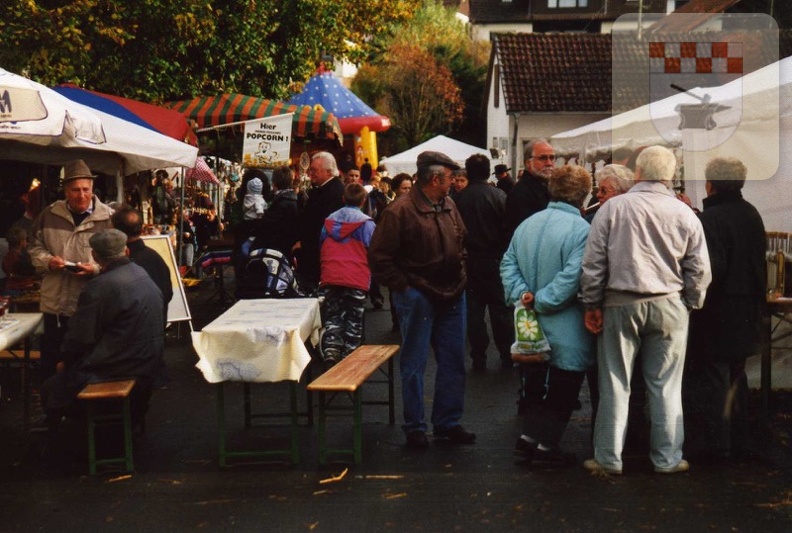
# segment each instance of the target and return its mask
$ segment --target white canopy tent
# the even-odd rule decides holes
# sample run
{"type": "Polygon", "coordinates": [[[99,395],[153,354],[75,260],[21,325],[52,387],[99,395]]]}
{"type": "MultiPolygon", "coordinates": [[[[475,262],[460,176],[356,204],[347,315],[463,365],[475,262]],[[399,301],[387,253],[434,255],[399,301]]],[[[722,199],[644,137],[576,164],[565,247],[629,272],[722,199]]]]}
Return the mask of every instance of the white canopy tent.
{"type": "Polygon", "coordinates": [[[792,201],[792,155],[787,148],[792,141],[792,56],[717,88],[697,88],[689,91],[698,95],[710,94],[712,101],[730,108],[715,114],[716,126],[711,130],[678,128],[681,119],[676,106],[697,101],[688,94],[678,94],[651,105],[647,105],[583,127],[553,136],[551,142],[560,154],[579,154],[581,159],[604,154],[624,145],[633,148],[645,145],[662,144],[681,148],[688,194],[698,207],[704,197],[704,168],[709,160],[717,156],[737,157],[746,164],[750,181],[744,189],[744,196],[760,210],[767,230],[792,231],[792,219],[787,214],[792,201]],[[696,149],[703,146],[716,146],[709,149],[696,149]]]}
{"type": "Polygon", "coordinates": [[[436,151],[446,155],[462,167],[464,167],[465,160],[473,154],[483,154],[490,160],[490,155],[487,150],[452,139],[441,134],[402,153],[380,159],[381,163],[387,168],[390,177],[403,172],[414,176],[417,170],[416,161],[419,154],[425,151],[436,151]]]}
{"type": "Polygon", "coordinates": [[[83,159],[93,171],[114,175],[128,175],[145,170],[175,166],[191,168],[195,166],[198,150],[197,148],[114,116],[72,101],[42,85],[4,70],[0,69],[0,86],[2,102],[0,109],[0,158],[37,163],[59,165],[74,159],[83,159]],[[37,105],[41,109],[18,120],[10,112],[24,102],[31,102],[35,111],[37,105]],[[44,125],[51,126],[43,130],[44,125]]]}
{"type": "Polygon", "coordinates": [[[74,159],[83,159],[93,171],[114,175],[118,173],[125,175],[156,168],[177,166],[191,168],[195,166],[198,151],[197,147],[189,145],[148,129],[96,110],[91,111],[101,118],[106,142],[99,144],[93,144],[77,140],[70,146],[62,146],[51,144],[33,144],[0,138],[0,158],[46,164],[59,165],[74,159]]]}
{"type": "MultiPolygon", "coordinates": [[[[768,231],[792,231],[792,219],[789,215],[789,210],[792,205],[792,156],[789,149],[792,144],[792,56],[743,77],[743,115],[739,121],[739,126],[724,143],[710,150],[702,151],[684,150],[685,179],[696,179],[691,184],[689,193],[701,206],[701,201],[706,195],[704,189],[704,172],[707,162],[714,157],[735,157],[747,164],[749,181],[743,189],[743,196],[758,208],[768,231]]],[[[734,94],[740,79],[721,88],[734,94]]],[[[717,129],[727,129],[731,125],[725,122],[717,129]]],[[[741,97],[738,93],[732,96],[732,102],[741,97]]],[[[696,147],[691,141],[688,146],[696,147]]]]}

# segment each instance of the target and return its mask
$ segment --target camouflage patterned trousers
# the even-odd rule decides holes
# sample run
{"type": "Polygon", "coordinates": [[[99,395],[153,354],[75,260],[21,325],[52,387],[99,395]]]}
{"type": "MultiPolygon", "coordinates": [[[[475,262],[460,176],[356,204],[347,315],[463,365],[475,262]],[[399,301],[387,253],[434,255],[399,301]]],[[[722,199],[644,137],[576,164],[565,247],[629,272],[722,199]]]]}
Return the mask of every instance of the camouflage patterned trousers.
{"type": "Polygon", "coordinates": [[[325,329],[320,342],[321,355],[324,360],[339,361],[360,345],[362,341],[363,327],[364,304],[367,296],[367,291],[358,289],[330,285],[321,287],[318,293],[325,298],[321,307],[322,320],[325,329]]]}

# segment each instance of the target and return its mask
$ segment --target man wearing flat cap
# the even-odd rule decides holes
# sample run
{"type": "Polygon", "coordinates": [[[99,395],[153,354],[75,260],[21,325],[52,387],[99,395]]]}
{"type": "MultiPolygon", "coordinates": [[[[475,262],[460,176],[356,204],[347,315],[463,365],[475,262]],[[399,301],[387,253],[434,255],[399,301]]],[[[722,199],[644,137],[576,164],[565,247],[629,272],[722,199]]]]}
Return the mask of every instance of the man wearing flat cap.
{"type": "Polygon", "coordinates": [[[383,212],[375,230],[369,250],[369,261],[373,276],[390,289],[403,340],[400,361],[404,418],[404,429],[409,448],[426,448],[429,444],[426,434],[427,424],[424,418],[424,375],[430,346],[434,351],[437,369],[431,419],[437,444],[472,444],[476,436],[462,428],[459,421],[463,414],[465,385],[465,324],[466,316],[464,291],[466,282],[464,241],[466,230],[455,204],[448,196],[453,174],[460,167],[446,155],[436,152],[422,152],[417,159],[417,182],[411,192],[396,199],[383,212]]]}
{"type": "Polygon", "coordinates": [[[65,199],[57,201],[42,210],[33,225],[32,238],[28,251],[36,271],[42,275],[40,298],[40,309],[44,315],[44,332],[41,348],[41,378],[45,379],[53,374],[60,357],[59,346],[68,327],[69,318],[75,313],[79,294],[89,279],[99,273],[99,266],[92,259],[88,240],[93,234],[112,227],[110,219],[113,210],[93,195],[93,182],[95,177],[82,159],[66,163],[63,170],[63,187],[65,199]]]}
{"type": "Polygon", "coordinates": [[[163,353],[164,347],[163,312],[163,294],[145,270],[128,258],[127,235],[116,229],[107,229],[92,235],[89,240],[92,255],[102,273],[89,281],[80,294],[76,309],[71,318],[61,348],[64,359],[56,374],[42,384],[42,401],[48,413],[48,420],[56,421],[72,407],[77,394],[88,383],[118,379],[136,379],[136,389],[133,393],[133,419],[145,413],[152,385],[164,370],[163,353]]]}

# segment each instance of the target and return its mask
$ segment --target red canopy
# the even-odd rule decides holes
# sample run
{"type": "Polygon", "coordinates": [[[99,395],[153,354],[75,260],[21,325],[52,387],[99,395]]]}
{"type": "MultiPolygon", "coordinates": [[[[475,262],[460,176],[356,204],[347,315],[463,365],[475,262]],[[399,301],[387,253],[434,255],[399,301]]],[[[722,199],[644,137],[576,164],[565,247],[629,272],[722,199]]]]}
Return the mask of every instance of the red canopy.
{"type": "Polygon", "coordinates": [[[197,138],[184,115],[171,109],[118,96],[102,93],[81,88],[73,84],[61,84],[52,89],[73,101],[150,129],[178,140],[197,146],[197,138]]]}

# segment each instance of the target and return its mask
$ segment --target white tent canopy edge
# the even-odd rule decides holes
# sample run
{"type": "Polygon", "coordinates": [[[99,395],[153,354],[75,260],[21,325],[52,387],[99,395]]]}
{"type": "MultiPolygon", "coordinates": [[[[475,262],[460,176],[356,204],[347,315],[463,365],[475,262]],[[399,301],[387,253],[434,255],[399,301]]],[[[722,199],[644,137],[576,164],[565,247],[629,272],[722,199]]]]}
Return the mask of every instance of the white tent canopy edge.
{"type": "Polygon", "coordinates": [[[416,164],[417,156],[424,151],[436,151],[446,155],[464,168],[465,160],[473,154],[483,154],[490,160],[490,155],[487,150],[452,139],[441,134],[431,139],[398,154],[382,158],[381,162],[387,169],[391,177],[403,172],[413,176],[417,170],[416,164]]]}
{"type": "MultiPolygon", "coordinates": [[[[758,208],[768,231],[792,231],[792,219],[786,214],[792,202],[792,155],[787,148],[792,142],[792,56],[717,88],[707,88],[715,100],[731,106],[732,110],[718,115],[718,127],[711,132],[696,131],[696,142],[707,142],[707,135],[727,137],[724,143],[705,151],[690,150],[693,141],[688,132],[676,130],[680,118],[675,108],[678,103],[689,103],[690,97],[683,94],[675,95],[656,104],[652,111],[647,105],[583,127],[554,135],[550,140],[558,152],[564,154],[579,154],[583,160],[588,155],[603,154],[621,146],[635,147],[654,144],[682,147],[687,192],[696,206],[700,206],[704,196],[704,168],[709,160],[717,156],[737,157],[746,164],[750,181],[743,190],[744,196],[758,208]],[[658,130],[665,132],[675,130],[679,132],[678,139],[667,140],[658,130]],[[778,140],[768,141],[766,131],[778,130],[778,140]],[[739,121],[739,126],[733,133],[729,133],[739,121]]],[[[695,93],[703,93],[704,89],[695,89],[695,93]]]]}
{"type": "Polygon", "coordinates": [[[61,165],[70,160],[83,159],[93,171],[113,175],[117,174],[128,175],[141,171],[164,167],[182,167],[191,168],[195,166],[198,148],[100,111],[75,104],[100,117],[107,142],[99,144],[93,144],[76,139],[72,145],[65,147],[46,142],[39,144],[32,144],[10,140],[0,139],[0,159],[10,159],[42,164],[61,165]]]}

